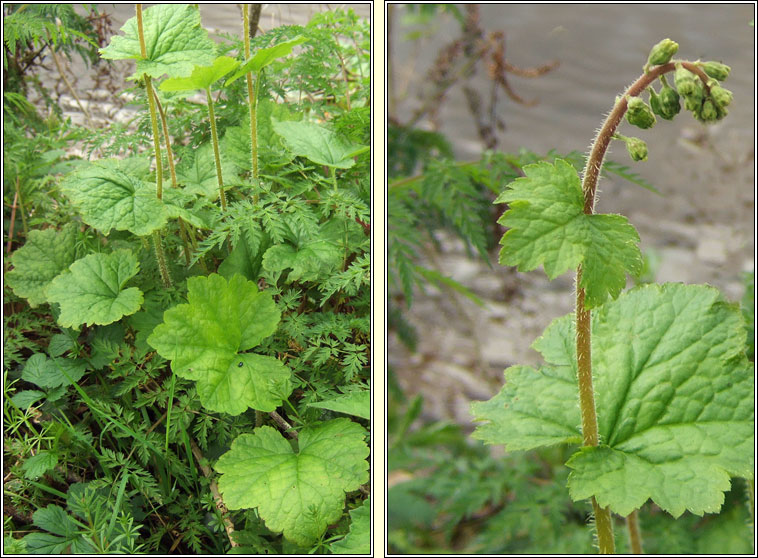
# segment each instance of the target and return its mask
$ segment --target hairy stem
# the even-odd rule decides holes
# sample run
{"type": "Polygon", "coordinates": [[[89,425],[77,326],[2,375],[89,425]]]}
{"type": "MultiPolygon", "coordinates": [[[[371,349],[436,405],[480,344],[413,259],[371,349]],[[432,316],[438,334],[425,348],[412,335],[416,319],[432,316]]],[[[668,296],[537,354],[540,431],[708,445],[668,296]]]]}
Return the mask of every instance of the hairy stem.
{"type": "Polygon", "coordinates": [[[159,232],[156,231],[152,233],[152,241],[161,277],[165,287],[169,289],[172,285],[171,277],[167,266],[159,232]]]}
{"type": "Polygon", "coordinates": [[[635,510],[630,514],[626,518],[631,550],[632,554],[643,554],[641,533],[639,527],[638,510],[635,510]]]}
{"type": "MultiPolygon", "coordinates": [[[[160,145],[160,140],[156,110],[155,98],[150,75],[144,74],[145,83],[151,120],[153,140],[156,163],[156,175],[157,195],[158,199],[162,199],[162,159],[160,145]]],[[[142,59],[147,58],[147,54],[143,28],[142,5],[136,3],[136,13],[138,28],[138,33],[142,59]]]]}
{"type": "Polygon", "coordinates": [[[220,157],[218,136],[216,127],[215,114],[213,106],[213,101],[209,86],[206,90],[209,117],[211,128],[211,132],[213,148],[218,181],[220,198],[222,210],[226,211],[226,201],[222,173],[220,157]]]}
{"type": "Polygon", "coordinates": [[[600,554],[615,554],[615,543],[614,539],[612,517],[609,508],[601,508],[593,496],[591,500],[594,512],[595,520],[595,526],[597,534],[598,548],[600,554]]]}
{"type": "MultiPolygon", "coordinates": [[[[156,95],[155,101],[160,119],[167,153],[167,157],[170,173],[172,188],[178,188],[178,183],[175,168],[173,153],[165,112],[159,100],[156,95]]],[[[191,252],[189,246],[185,222],[180,216],[178,219],[180,227],[180,234],[182,241],[184,250],[186,267],[190,267],[190,256],[191,252]]]]}
{"type": "Polygon", "coordinates": [[[754,479],[748,479],[746,483],[747,501],[748,508],[749,514],[749,522],[751,530],[751,535],[754,541],[755,533],[755,515],[754,492],[754,479]]]}
{"type": "MultiPolygon", "coordinates": [[[[151,119],[153,140],[156,164],[156,194],[158,199],[162,201],[162,158],[160,146],[160,138],[158,128],[158,121],[156,112],[155,95],[149,75],[143,74],[145,82],[151,119]]],[[[166,288],[171,287],[172,281],[166,263],[165,257],[161,243],[161,236],[156,230],[152,235],[152,240],[162,280],[166,288]]],[[[147,54],[144,35],[143,25],[142,8],[142,4],[136,4],[136,14],[141,54],[142,58],[147,58],[147,54]]]]}
{"type": "MultiPolygon", "coordinates": [[[[627,96],[632,97],[640,94],[660,76],[675,70],[677,62],[700,77],[707,88],[708,77],[701,69],[691,62],[683,61],[673,61],[653,68],[642,74],[620,97],[604,122],[593,142],[583,174],[584,213],[589,215],[594,212],[597,183],[604,158],[611,140],[627,109],[627,96]]],[[[591,353],[591,311],[585,307],[585,290],[581,287],[582,269],[580,264],[576,276],[576,306],[575,311],[576,327],[577,377],[579,386],[580,406],[584,446],[597,446],[599,442],[596,411],[594,403],[594,394],[592,382],[591,353]]],[[[615,549],[610,511],[608,508],[600,508],[593,496],[592,503],[594,508],[600,553],[613,553],[615,549]]]]}
{"type": "Polygon", "coordinates": [[[16,194],[18,203],[18,207],[20,211],[23,231],[26,238],[28,235],[28,227],[26,215],[26,211],[24,207],[23,199],[20,190],[20,181],[19,176],[16,176],[16,194]]]}
{"type": "MultiPolygon", "coordinates": [[[[253,73],[249,71],[246,75],[249,109],[251,141],[251,161],[252,177],[256,180],[258,177],[257,135],[257,95],[254,94],[253,83],[253,73]]],[[[250,57],[250,40],[249,5],[245,4],[243,7],[243,27],[244,49],[244,60],[247,61],[250,57]]]]}
{"type": "Polygon", "coordinates": [[[15,220],[18,198],[18,176],[17,178],[17,188],[14,197],[10,222],[9,229],[7,247],[6,251],[7,255],[10,255],[11,251],[13,236],[15,220]]]}

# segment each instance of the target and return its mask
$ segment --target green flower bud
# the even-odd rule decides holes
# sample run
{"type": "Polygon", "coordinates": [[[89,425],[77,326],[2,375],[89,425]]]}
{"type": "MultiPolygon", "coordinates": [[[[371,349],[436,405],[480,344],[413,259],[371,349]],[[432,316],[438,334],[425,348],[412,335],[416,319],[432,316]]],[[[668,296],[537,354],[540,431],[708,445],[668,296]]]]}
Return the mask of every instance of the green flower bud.
{"type": "Polygon", "coordinates": [[[714,103],[717,107],[725,107],[729,105],[733,99],[733,95],[731,91],[724,88],[719,85],[715,85],[710,87],[710,94],[712,99],[714,103]]]}
{"type": "Polygon", "coordinates": [[[670,39],[666,38],[654,46],[651,50],[649,55],[647,65],[659,65],[668,63],[676,52],[678,51],[678,44],[670,39]]]}
{"type": "Polygon", "coordinates": [[[660,98],[652,87],[648,88],[649,94],[649,100],[650,106],[652,111],[655,115],[663,117],[663,113],[661,107],[660,98]]]}
{"type": "Polygon", "coordinates": [[[680,112],[681,108],[678,93],[672,88],[668,84],[664,76],[660,76],[663,86],[661,90],[660,95],[656,94],[653,88],[649,88],[650,96],[650,105],[654,114],[668,120],[672,120],[676,114],[680,112]]]}
{"type": "Polygon", "coordinates": [[[698,80],[694,85],[690,93],[684,96],[684,103],[685,109],[690,111],[694,114],[699,112],[702,106],[703,101],[705,97],[705,90],[701,82],[698,80]]]}
{"type": "Polygon", "coordinates": [[[697,85],[697,78],[694,74],[680,65],[678,63],[674,75],[674,82],[679,94],[686,96],[692,94],[697,85]]]}
{"type": "Polygon", "coordinates": [[[656,119],[650,107],[639,97],[632,97],[628,99],[628,108],[626,116],[628,122],[633,125],[644,129],[651,128],[655,123],[656,119]]]}
{"type": "Polygon", "coordinates": [[[711,99],[706,99],[703,103],[701,110],[699,114],[699,119],[704,122],[712,122],[718,120],[718,113],[711,99]]]}
{"type": "Polygon", "coordinates": [[[700,65],[703,70],[708,76],[721,81],[725,80],[729,75],[731,68],[724,64],[717,62],[713,61],[709,61],[701,64],[700,65]]]}
{"type": "Polygon", "coordinates": [[[679,94],[663,80],[664,85],[661,90],[659,98],[662,112],[662,118],[669,120],[673,119],[674,116],[680,112],[681,108],[679,94]]]}
{"type": "Polygon", "coordinates": [[[633,161],[646,161],[648,156],[648,149],[645,141],[635,137],[627,137],[629,138],[624,138],[629,155],[633,161]]]}

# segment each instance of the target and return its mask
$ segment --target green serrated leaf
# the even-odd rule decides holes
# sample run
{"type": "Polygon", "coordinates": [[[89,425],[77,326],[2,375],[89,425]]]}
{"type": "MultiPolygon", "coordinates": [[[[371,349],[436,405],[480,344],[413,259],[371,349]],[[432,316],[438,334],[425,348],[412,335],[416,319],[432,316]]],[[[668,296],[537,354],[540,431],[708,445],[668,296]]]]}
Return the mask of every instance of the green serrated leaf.
{"type": "Polygon", "coordinates": [[[284,533],[285,538],[302,546],[312,544],[326,529],[329,524],[338,520],[342,513],[346,492],[355,490],[369,479],[367,458],[369,449],[364,440],[365,429],[348,419],[342,418],[303,428],[299,433],[297,452],[277,430],[267,426],[256,428],[253,434],[243,434],[233,442],[231,450],[221,456],[215,467],[220,474],[219,488],[229,509],[256,508],[270,530],[284,533]]]}
{"type": "Polygon", "coordinates": [[[193,277],[188,280],[188,304],[181,304],[164,312],[164,321],[154,329],[147,341],[161,356],[172,361],[172,369],[178,376],[197,381],[198,394],[203,405],[209,409],[237,415],[250,408],[268,412],[275,410],[293,389],[290,381],[291,371],[277,358],[243,352],[255,347],[265,338],[273,334],[280,320],[280,314],[269,292],[259,292],[256,284],[237,274],[228,281],[220,275],[213,274],[206,277],[193,277]]]}
{"type": "Polygon", "coordinates": [[[38,478],[57,465],[58,461],[58,453],[43,450],[35,455],[30,457],[24,461],[22,468],[24,472],[24,477],[27,479],[33,480],[38,478]]]}
{"type": "MultiPolygon", "coordinates": [[[[193,156],[183,159],[176,169],[177,180],[185,192],[200,196],[204,196],[214,202],[219,196],[218,182],[212,143],[206,143],[193,150],[193,156]]],[[[235,166],[223,155],[221,156],[222,176],[228,181],[235,177],[235,166]]],[[[249,148],[247,154],[249,159],[249,148]]]]}
{"type": "Polygon", "coordinates": [[[230,279],[236,272],[249,280],[255,281],[259,278],[262,265],[262,255],[261,242],[256,244],[250,241],[246,234],[242,234],[228,257],[219,265],[218,270],[219,274],[230,279]]]}
{"type": "Polygon", "coordinates": [[[370,396],[370,392],[367,388],[366,390],[356,390],[345,393],[335,397],[317,402],[308,403],[307,406],[311,407],[320,408],[342,413],[360,417],[366,419],[370,419],[371,407],[370,396]]]}
{"type": "Polygon", "coordinates": [[[114,159],[96,162],[70,175],[61,183],[61,189],[77,207],[85,223],[97,229],[107,236],[112,229],[127,230],[139,236],[145,236],[163,227],[167,222],[168,214],[162,202],[157,199],[155,186],[144,181],[129,172],[129,164],[114,159]]]}
{"type": "Polygon", "coordinates": [[[48,301],[60,303],[61,313],[58,319],[60,325],[77,329],[82,323],[104,325],[117,321],[123,316],[135,313],[140,307],[143,301],[142,291],[136,287],[124,288],[126,282],[137,274],[139,266],[136,256],[130,250],[119,250],[110,254],[95,253],[78,260],[69,267],[70,271],[59,275],[46,290],[48,301]]]}
{"type": "Polygon", "coordinates": [[[99,50],[103,58],[116,60],[127,59],[136,59],[136,74],[128,79],[133,79],[146,73],[152,77],[157,78],[167,73],[170,77],[183,77],[189,75],[196,65],[210,65],[214,62],[216,46],[202,26],[199,10],[191,5],[181,4],[162,4],[143,10],[143,21],[147,58],[142,58],[136,16],[127,20],[121,30],[124,34],[113,36],[109,45],[99,50]]]}
{"type": "Polygon", "coordinates": [[[250,72],[257,74],[261,69],[270,64],[275,60],[288,55],[294,47],[306,41],[307,38],[299,36],[292,39],[267,48],[260,49],[247,61],[224,83],[226,87],[235,81],[240,77],[250,72]]]}
{"type": "Polygon", "coordinates": [[[273,246],[266,251],[263,257],[263,268],[269,271],[283,271],[289,268],[288,282],[295,281],[314,281],[333,274],[335,270],[340,268],[345,254],[344,241],[344,235],[338,222],[334,220],[321,225],[318,235],[304,239],[295,246],[288,244],[280,244],[273,246]]]}
{"type": "MultiPolygon", "coordinates": [[[[593,312],[592,335],[592,367],[601,447],[579,451],[570,460],[569,488],[573,499],[595,496],[599,504],[625,516],[649,499],[673,515],[678,517],[685,509],[697,514],[718,510],[731,476],[751,477],[753,469],[753,370],[744,353],[744,328],[738,308],[724,302],[716,288],[697,285],[669,284],[639,286],[593,312]]],[[[580,422],[575,367],[575,338],[572,314],[554,321],[534,345],[550,364],[537,370],[520,366],[506,369],[506,385],[492,401],[472,404],[473,415],[484,424],[473,434],[487,443],[503,443],[509,449],[528,449],[551,444],[580,442],[580,422]]]]}
{"type": "Polygon", "coordinates": [[[86,554],[94,554],[95,550],[92,546],[78,530],[76,523],[62,508],[56,505],[49,505],[45,508],[38,509],[33,515],[34,525],[50,533],[32,533],[24,537],[27,551],[33,554],[59,554],[63,553],[86,554]]]}
{"type": "Polygon", "coordinates": [[[26,410],[40,400],[45,397],[46,393],[36,390],[25,390],[14,394],[11,398],[12,403],[22,410],[26,410]]]}
{"type": "Polygon", "coordinates": [[[14,268],[5,275],[8,284],[16,295],[26,298],[32,308],[48,302],[44,292],[47,287],[54,278],[69,267],[76,260],[76,226],[70,222],[59,231],[54,229],[36,230],[30,231],[25,244],[13,253],[10,261],[14,268]]]}
{"type": "Polygon", "coordinates": [[[353,157],[369,150],[371,147],[353,143],[331,130],[310,122],[300,121],[278,121],[272,119],[273,130],[283,138],[288,148],[298,156],[302,156],[318,164],[339,168],[351,168],[355,163],[353,157]]]}
{"type": "Polygon", "coordinates": [[[61,334],[56,334],[51,337],[49,342],[47,352],[52,357],[58,357],[75,348],[75,342],[73,337],[66,333],[59,333],[61,334]]]}
{"type": "Polygon", "coordinates": [[[57,358],[49,359],[46,355],[39,353],[34,353],[27,361],[22,372],[22,379],[43,388],[53,388],[70,384],[65,374],[75,382],[82,378],[87,369],[87,365],[86,361],[79,359],[73,359],[57,358]]]}
{"type": "Polygon", "coordinates": [[[172,92],[177,91],[196,90],[200,89],[204,90],[210,87],[214,83],[233,70],[239,65],[239,62],[228,56],[220,56],[215,59],[211,65],[205,66],[199,65],[195,66],[189,77],[182,77],[170,78],[162,82],[159,88],[162,91],[172,92]]]}
{"type": "Polygon", "coordinates": [[[330,547],[333,554],[371,554],[371,527],[370,523],[371,517],[370,502],[370,498],[367,498],[360,507],[350,511],[351,523],[349,532],[344,538],[331,544],[330,547]]]}
{"type": "Polygon", "coordinates": [[[525,166],[523,170],[526,176],[513,180],[494,203],[509,203],[509,208],[497,222],[509,228],[501,240],[500,264],[518,266],[519,271],[528,271],[543,265],[550,280],[570,269],[575,269],[581,264],[583,269],[581,285],[586,291],[585,305],[589,308],[603,304],[609,295],[614,299],[626,285],[626,273],[635,276],[641,271],[643,262],[638,245],[639,236],[624,216],[600,214],[586,215],[583,211],[584,202],[579,176],[571,163],[556,158],[555,165],[545,162],[525,166]]]}

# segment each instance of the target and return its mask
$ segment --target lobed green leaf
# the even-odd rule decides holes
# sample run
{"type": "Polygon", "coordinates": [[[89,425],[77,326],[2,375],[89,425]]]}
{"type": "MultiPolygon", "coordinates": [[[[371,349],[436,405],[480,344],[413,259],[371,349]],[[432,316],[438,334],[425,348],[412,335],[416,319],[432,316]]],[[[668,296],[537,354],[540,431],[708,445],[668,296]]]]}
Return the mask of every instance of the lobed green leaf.
{"type": "Polygon", "coordinates": [[[265,338],[273,334],[280,320],[280,314],[270,293],[259,292],[255,283],[235,274],[229,281],[216,273],[206,277],[193,277],[188,280],[188,304],[181,304],[166,311],[162,323],[155,328],[146,341],[162,356],[172,361],[172,369],[178,376],[197,381],[198,394],[204,406],[212,410],[237,415],[250,408],[268,412],[275,410],[293,389],[290,381],[291,371],[276,358],[244,352],[258,345],[265,338]]]}
{"type": "Polygon", "coordinates": [[[342,515],[346,492],[357,489],[369,479],[367,458],[369,449],[364,440],[365,429],[344,417],[313,426],[307,426],[299,432],[297,450],[276,430],[267,426],[256,428],[253,434],[243,434],[234,441],[230,450],[220,458],[215,467],[220,474],[219,488],[229,509],[256,508],[270,530],[284,533],[285,538],[302,546],[311,544],[334,522],[342,515]]]}
{"type": "Polygon", "coordinates": [[[142,180],[135,165],[142,164],[141,160],[134,162],[109,159],[91,164],[80,170],[69,175],[61,184],[62,190],[77,207],[85,223],[97,229],[107,236],[112,229],[127,230],[139,236],[145,236],[163,227],[167,223],[168,213],[164,205],[156,196],[155,186],[142,180]]]}
{"type": "Polygon", "coordinates": [[[306,41],[307,38],[299,36],[267,48],[259,49],[251,58],[244,62],[240,68],[224,82],[226,87],[244,75],[250,72],[255,74],[278,58],[284,57],[291,53],[292,49],[296,46],[306,41]]]}
{"type": "Polygon", "coordinates": [[[367,555],[371,553],[371,517],[370,498],[367,498],[360,507],[350,511],[351,522],[350,526],[350,530],[344,538],[331,544],[330,547],[333,554],[363,554],[367,555]]]}
{"type": "Polygon", "coordinates": [[[189,77],[182,77],[170,78],[162,82],[159,89],[167,92],[194,90],[200,89],[204,90],[210,88],[211,85],[236,68],[240,63],[229,56],[218,56],[210,66],[196,65],[189,77]]]}
{"type": "Polygon", "coordinates": [[[586,293],[585,304],[589,308],[598,306],[606,301],[609,295],[614,299],[626,285],[626,273],[637,276],[642,268],[642,257],[638,246],[639,236],[624,216],[598,214],[586,215],[583,211],[584,202],[579,176],[571,163],[556,158],[555,165],[545,162],[525,166],[523,170],[526,176],[513,180],[494,203],[509,203],[509,208],[497,222],[509,228],[501,240],[500,264],[516,265],[520,271],[530,271],[542,264],[550,280],[570,269],[575,269],[581,264],[583,269],[581,284],[586,293]]]}
{"type": "MultiPolygon", "coordinates": [[[[569,489],[574,500],[595,496],[601,506],[607,506],[623,516],[640,507],[649,498],[674,517],[686,510],[699,514],[718,511],[731,476],[751,478],[753,469],[753,370],[744,353],[745,330],[738,308],[724,302],[717,290],[708,286],[669,284],[639,286],[593,312],[592,333],[593,379],[601,447],[580,449],[570,460],[569,489]]],[[[481,423],[474,435],[488,443],[505,444],[507,449],[528,449],[559,443],[581,443],[581,436],[575,366],[575,338],[572,314],[554,321],[534,345],[549,364],[537,370],[521,366],[506,369],[506,385],[493,400],[472,404],[472,412],[481,423]]]]}
{"type": "Polygon", "coordinates": [[[167,74],[171,77],[183,77],[189,75],[196,65],[211,65],[215,57],[216,45],[208,36],[208,32],[202,27],[199,10],[195,7],[185,4],[161,4],[145,9],[143,13],[143,28],[147,53],[147,58],[142,58],[136,16],[127,20],[121,30],[124,35],[114,35],[107,47],[100,49],[101,57],[108,59],[136,59],[136,74],[129,79],[133,79],[145,73],[154,78],[167,74]]]}
{"type": "Polygon", "coordinates": [[[76,226],[72,223],[68,223],[59,232],[54,229],[34,230],[30,231],[25,244],[13,253],[10,261],[14,268],[5,275],[8,284],[16,295],[26,298],[32,308],[48,302],[44,292],[54,278],[67,269],[76,260],[76,226]]]}
{"type": "Polygon", "coordinates": [[[333,131],[313,123],[302,121],[277,121],[272,119],[273,130],[281,136],[288,147],[294,154],[305,157],[315,163],[338,168],[350,168],[355,164],[354,157],[368,151],[371,147],[354,143],[344,138],[333,131]]]}
{"type": "Polygon", "coordinates": [[[61,313],[57,322],[64,327],[78,328],[82,324],[93,324],[104,325],[112,323],[124,316],[132,314],[138,311],[143,301],[143,292],[136,287],[124,288],[126,282],[137,274],[139,266],[136,256],[129,250],[120,250],[110,254],[95,253],[78,260],[71,265],[68,271],[55,278],[46,290],[48,301],[60,303],[61,313]]]}

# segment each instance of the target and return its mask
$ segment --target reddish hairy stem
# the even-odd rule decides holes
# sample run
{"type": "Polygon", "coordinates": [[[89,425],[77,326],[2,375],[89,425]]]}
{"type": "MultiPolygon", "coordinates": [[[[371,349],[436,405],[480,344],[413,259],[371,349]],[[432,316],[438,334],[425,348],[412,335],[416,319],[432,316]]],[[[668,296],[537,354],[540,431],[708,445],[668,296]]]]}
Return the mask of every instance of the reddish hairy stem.
{"type": "Polygon", "coordinates": [[[597,182],[604,157],[613,136],[627,109],[627,96],[633,97],[638,96],[659,77],[664,74],[673,71],[677,62],[700,78],[707,87],[708,76],[697,66],[693,62],[677,61],[654,67],[637,79],[627,90],[608,115],[593,144],[584,172],[583,184],[584,198],[584,214],[592,214],[594,210],[595,196],[597,182]]]}
{"type": "MultiPolygon", "coordinates": [[[[627,109],[627,97],[638,96],[661,75],[675,70],[677,62],[698,76],[707,88],[708,76],[692,62],[678,61],[657,66],[647,71],[628,88],[615,105],[605,120],[594,141],[583,174],[584,213],[590,215],[594,210],[597,182],[604,158],[611,140],[627,109]]],[[[576,271],[576,347],[577,369],[583,440],[584,446],[598,446],[599,438],[592,377],[591,354],[591,311],[585,307],[585,290],[581,287],[582,269],[581,264],[576,271]]],[[[592,501],[597,530],[599,550],[603,554],[615,552],[611,515],[609,508],[601,508],[593,496],[592,501]]]]}

